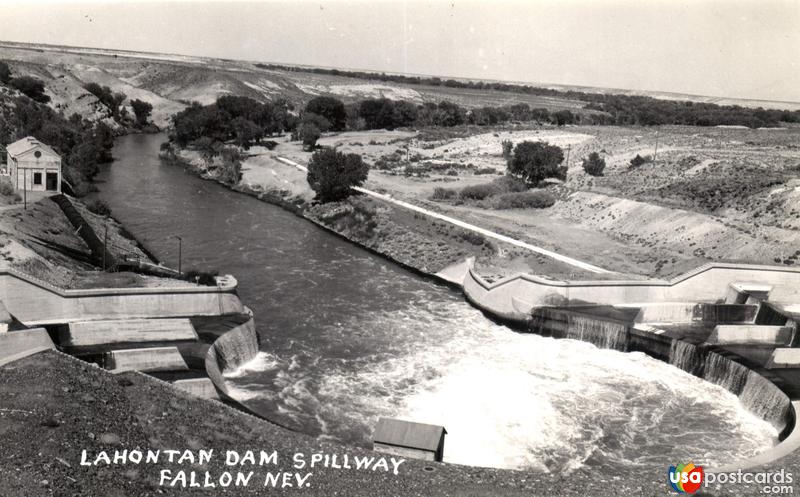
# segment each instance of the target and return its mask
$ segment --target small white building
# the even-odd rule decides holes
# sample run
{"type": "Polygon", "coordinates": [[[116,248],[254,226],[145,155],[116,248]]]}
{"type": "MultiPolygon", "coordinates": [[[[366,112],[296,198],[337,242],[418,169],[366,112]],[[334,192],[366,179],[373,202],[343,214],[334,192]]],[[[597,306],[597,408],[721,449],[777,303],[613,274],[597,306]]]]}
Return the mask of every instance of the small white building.
{"type": "Polygon", "coordinates": [[[62,167],[61,157],[51,148],[33,137],[29,136],[7,146],[7,172],[12,184],[17,191],[33,191],[61,193],[62,167]]]}

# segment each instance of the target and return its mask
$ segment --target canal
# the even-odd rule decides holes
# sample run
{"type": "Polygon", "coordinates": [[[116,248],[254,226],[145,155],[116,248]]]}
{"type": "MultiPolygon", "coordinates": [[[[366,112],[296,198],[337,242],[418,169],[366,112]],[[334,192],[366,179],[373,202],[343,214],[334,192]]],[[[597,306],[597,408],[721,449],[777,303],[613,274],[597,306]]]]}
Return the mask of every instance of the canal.
{"type": "Polygon", "coordinates": [[[696,464],[724,462],[754,454],[777,442],[774,428],[745,411],[733,394],[639,353],[625,354],[570,340],[558,340],[514,332],[487,319],[455,291],[418,276],[330,234],[284,210],[191,175],[178,166],[163,164],[158,157],[159,146],[166,138],[163,134],[119,137],[113,152],[116,160],[100,174],[97,195],[109,204],[114,214],[166,264],[177,266],[178,236],[183,238],[183,268],[214,269],[237,276],[241,298],[254,312],[263,350],[255,360],[229,376],[238,398],[269,419],[324,439],[369,447],[372,428],[380,415],[444,425],[448,432],[444,458],[456,463],[559,472],[582,470],[611,472],[692,461],[696,464]]]}

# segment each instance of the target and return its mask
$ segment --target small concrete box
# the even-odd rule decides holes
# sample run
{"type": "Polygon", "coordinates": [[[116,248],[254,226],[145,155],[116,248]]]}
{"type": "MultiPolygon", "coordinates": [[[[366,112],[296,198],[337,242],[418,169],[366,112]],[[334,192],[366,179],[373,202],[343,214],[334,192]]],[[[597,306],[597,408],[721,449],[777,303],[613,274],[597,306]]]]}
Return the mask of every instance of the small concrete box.
{"type": "Polygon", "coordinates": [[[374,450],[404,457],[440,462],[443,460],[444,440],[447,433],[444,427],[395,419],[380,418],[374,432],[373,441],[374,450]]]}
{"type": "Polygon", "coordinates": [[[731,282],[728,287],[725,298],[725,303],[730,304],[758,303],[767,299],[772,289],[772,285],[748,282],[731,282]]]}

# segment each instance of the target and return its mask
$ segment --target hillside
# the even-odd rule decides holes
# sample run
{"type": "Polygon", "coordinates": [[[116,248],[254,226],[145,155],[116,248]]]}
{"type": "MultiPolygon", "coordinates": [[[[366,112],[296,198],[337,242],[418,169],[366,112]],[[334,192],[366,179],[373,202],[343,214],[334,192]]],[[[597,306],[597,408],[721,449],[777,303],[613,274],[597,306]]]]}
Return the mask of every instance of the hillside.
{"type": "Polygon", "coordinates": [[[75,112],[90,120],[108,120],[110,116],[97,99],[83,88],[86,83],[95,82],[128,96],[123,105],[128,105],[131,99],[139,99],[153,104],[152,122],[162,128],[168,125],[170,116],[194,101],[204,104],[212,103],[221,95],[240,95],[262,101],[284,98],[299,108],[315,96],[332,95],[347,103],[366,98],[382,97],[420,103],[448,100],[468,108],[525,103],[534,108],[546,108],[552,111],[568,109],[574,112],[597,113],[583,110],[584,102],[554,97],[519,94],[489,90],[477,90],[420,85],[406,85],[348,77],[269,69],[248,62],[91,49],[81,49],[0,42],[0,60],[7,61],[15,73],[34,76],[44,82],[52,107],[68,116],[75,112]]]}

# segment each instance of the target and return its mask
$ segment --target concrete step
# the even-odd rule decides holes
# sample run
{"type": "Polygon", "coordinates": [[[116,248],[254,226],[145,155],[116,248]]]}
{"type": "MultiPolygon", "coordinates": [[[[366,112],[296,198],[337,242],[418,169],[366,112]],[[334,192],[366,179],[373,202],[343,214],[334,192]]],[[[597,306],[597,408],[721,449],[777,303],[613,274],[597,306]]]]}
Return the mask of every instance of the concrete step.
{"type": "Polygon", "coordinates": [[[33,328],[33,329],[5,332],[0,333],[0,366],[7,364],[27,356],[49,349],[55,349],[55,346],[47,332],[44,328],[33,328]]]}
{"type": "Polygon", "coordinates": [[[109,344],[126,343],[165,342],[187,340],[197,340],[198,336],[189,319],[124,319],[118,320],[83,321],[69,323],[68,327],[60,331],[59,336],[60,345],[67,347],[84,347],[109,344]]]}
{"type": "Polygon", "coordinates": [[[765,365],[766,369],[800,369],[800,348],[776,348],[765,365]]]}
{"type": "Polygon", "coordinates": [[[790,346],[793,336],[793,331],[790,327],[780,326],[750,325],[717,325],[707,340],[708,343],[724,345],[741,345],[748,344],[766,346],[770,345],[775,346],[790,346]]]}
{"type": "Polygon", "coordinates": [[[191,379],[177,380],[172,383],[175,387],[201,398],[219,400],[220,398],[216,389],[212,381],[208,378],[198,378],[196,379],[191,379]]]}
{"type": "Polygon", "coordinates": [[[772,289],[771,285],[754,282],[733,282],[729,284],[726,294],[725,303],[730,304],[756,303],[767,299],[772,289]]]}
{"type": "Polygon", "coordinates": [[[129,371],[134,370],[142,372],[167,371],[181,371],[189,369],[185,361],[176,347],[157,347],[152,348],[117,350],[106,353],[104,360],[105,368],[111,371],[118,372],[129,371]]]}

